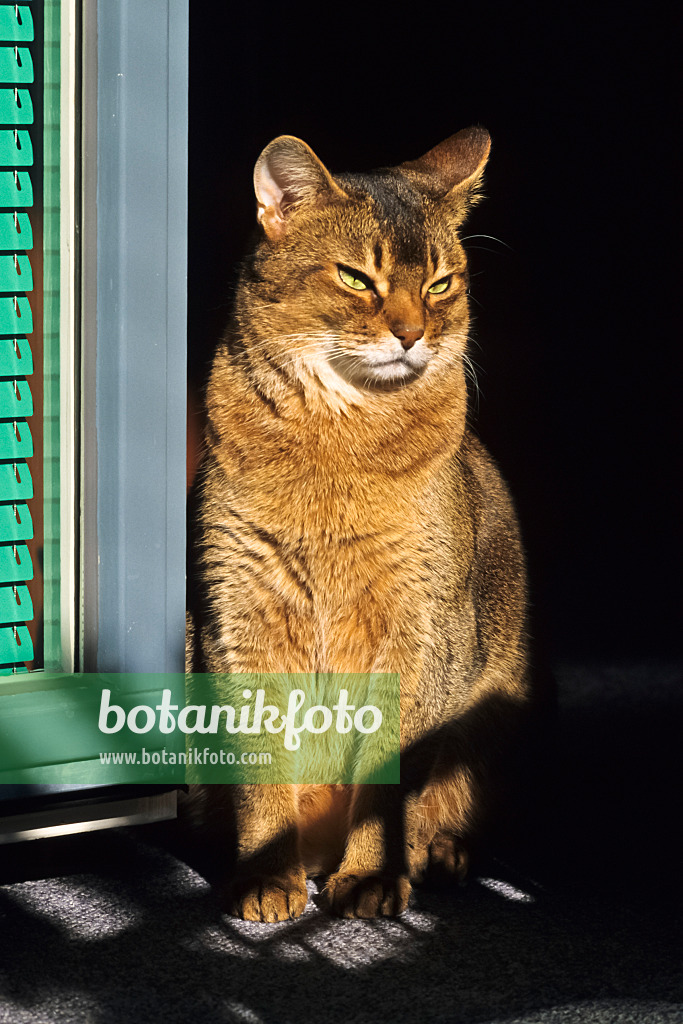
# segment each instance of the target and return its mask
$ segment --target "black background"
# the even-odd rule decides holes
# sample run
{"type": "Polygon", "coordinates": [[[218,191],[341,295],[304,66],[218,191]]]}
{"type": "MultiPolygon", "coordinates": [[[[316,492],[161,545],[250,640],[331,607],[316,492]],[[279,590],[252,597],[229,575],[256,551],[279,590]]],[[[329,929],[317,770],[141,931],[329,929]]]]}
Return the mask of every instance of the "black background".
{"type": "Polygon", "coordinates": [[[556,660],[669,658],[677,651],[680,628],[680,348],[678,36],[673,3],[666,14],[608,5],[547,5],[547,9],[517,5],[322,6],[307,15],[298,8],[219,4],[191,9],[189,338],[191,380],[200,382],[227,313],[235,270],[254,225],[252,166],[269,139],[284,132],[304,138],[332,171],[363,170],[415,158],[458,129],[477,122],[488,127],[494,142],[486,180],[486,200],[472,214],[465,233],[495,236],[468,241],[473,281],[473,357],[480,366],[477,429],[499,462],[517,500],[531,566],[537,634],[545,637],[556,660]]]}

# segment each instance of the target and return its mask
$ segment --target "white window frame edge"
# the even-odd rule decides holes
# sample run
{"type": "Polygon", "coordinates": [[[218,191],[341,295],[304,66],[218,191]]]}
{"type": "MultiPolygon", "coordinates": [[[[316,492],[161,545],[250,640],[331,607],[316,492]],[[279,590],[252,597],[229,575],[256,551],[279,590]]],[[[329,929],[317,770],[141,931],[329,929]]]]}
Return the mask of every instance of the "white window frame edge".
{"type": "Polygon", "coordinates": [[[61,10],[60,189],[60,613],[62,670],[71,673],[76,667],[77,611],[76,596],[81,589],[76,573],[76,552],[81,543],[77,515],[77,414],[78,400],[76,370],[78,255],[76,245],[76,223],[80,216],[77,201],[77,143],[80,70],[77,63],[78,17],[76,0],[63,0],[61,10]]]}

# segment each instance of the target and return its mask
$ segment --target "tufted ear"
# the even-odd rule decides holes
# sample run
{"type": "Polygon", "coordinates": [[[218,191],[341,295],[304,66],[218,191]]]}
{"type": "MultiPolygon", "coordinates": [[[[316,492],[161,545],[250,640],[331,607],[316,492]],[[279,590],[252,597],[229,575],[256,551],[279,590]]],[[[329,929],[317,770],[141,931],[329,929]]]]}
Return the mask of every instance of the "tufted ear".
{"type": "Polygon", "coordinates": [[[307,144],[294,136],[279,136],[266,146],[256,163],[254,171],[254,185],[258,206],[257,218],[269,239],[276,240],[286,232],[290,216],[302,205],[344,194],[322,163],[307,144]]]}
{"type": "Polygon", "coordinates": [[[477,188],[480,183],[490,150],[491,142],[489,134],[483,127],[475,126],[462,130],[445,140],[418,159],[401,164],[398,169],[408,173],[408,177],[416,176],[424,189],[438,197],[452,196],[461,199],[466,206],[475,201],[477,188]]]}

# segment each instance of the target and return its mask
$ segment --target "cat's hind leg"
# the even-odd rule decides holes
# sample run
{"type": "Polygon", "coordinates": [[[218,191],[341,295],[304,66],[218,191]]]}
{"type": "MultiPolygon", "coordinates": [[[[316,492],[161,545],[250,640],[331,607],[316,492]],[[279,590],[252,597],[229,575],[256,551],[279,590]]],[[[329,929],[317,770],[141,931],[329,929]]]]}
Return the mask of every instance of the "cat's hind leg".
{"type": "Polygon", "coordinates": [[[466,877],[469,865],[472,827],[477,818],[478,790],[471,772],[463,767],[448,770],[437,760],[433,775],[419,794],[415,792],[406,798],[405,817],[406,861],[412,883],[429,882],[461,882],[466,877]]]}
{"type": "Polygon", "coordinates": [[[463,840],[452,832],[443,830],[435,834],[431,841],[408,851],[410,879],[413,884],[426,883],[437,884],[451,882],[462,882],[467,875],[469,864],[469,852],[463,840]]]}

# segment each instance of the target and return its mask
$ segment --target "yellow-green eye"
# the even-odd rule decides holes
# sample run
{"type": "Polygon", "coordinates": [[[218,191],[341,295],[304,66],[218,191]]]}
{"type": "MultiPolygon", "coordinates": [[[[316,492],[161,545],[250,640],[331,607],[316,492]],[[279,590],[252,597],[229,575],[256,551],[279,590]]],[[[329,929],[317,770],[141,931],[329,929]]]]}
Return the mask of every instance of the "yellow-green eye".
{"type": "Polygon", "coordinates": [[[451,280],[449,276],[436,282],[431,286],[429,287],[428,292],[431,294],[440,294],[444,292],[449,288],[451,280]]]}
{"type": "Polygon", "coordinates": [[[343,283],[355,290],[365,290],[369,287],[364,279],[356,275],[343,267],[339,267],[339,276],[343,283]]]}

